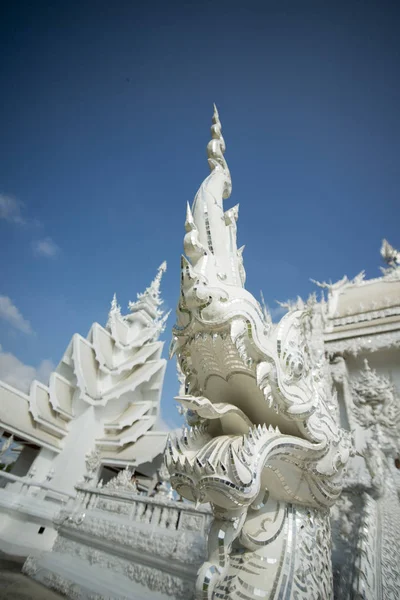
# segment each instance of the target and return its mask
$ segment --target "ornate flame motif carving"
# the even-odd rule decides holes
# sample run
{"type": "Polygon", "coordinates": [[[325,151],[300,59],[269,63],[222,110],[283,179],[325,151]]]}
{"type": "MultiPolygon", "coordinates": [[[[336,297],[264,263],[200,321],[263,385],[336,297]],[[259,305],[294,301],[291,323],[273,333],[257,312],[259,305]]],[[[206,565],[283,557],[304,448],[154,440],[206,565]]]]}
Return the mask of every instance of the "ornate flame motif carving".
{"type": "Polygon", "coordinates": [[[395,387],[388,377],[382,375],[378,375],[375,369],[370,369],[367,358],[364,361],[364,368],[361,372],[358,378],[353,381],[351,385],[353,402],[353,410],[358,422],[365,428],[369,430],[373,438],[381,447],[385,448],[387,444],[386,442],[393,443],[393,438],[397,439],[400,423],[400,403],[396,395],[395,387]]]}
{"type": "Polygon", "coordinates": [[[114,491],[125,491],[134,493],[138,493],[138,490],[134,475],[134,471],[128,467],[122,470],[106,484],[104,485],[104,489],[108,489],[114,491]]]}
{"type": "Polygon", "coordinates": [[[400,280],[400,252],[396,249],[385,239],[383,239],[381,249],[381,255],[383,259],[387,264],[389,268],[381,268],[382,271],[386,279],[393,280],[400,280]]]}
{"type": "Polygon", "coordinates": [[[338,427],[334,413],[334,399],[327,379],[322,337],[313,339],[309,320],[319,318],[313,307],[316,302],[293,306],[277,325],[272,324],[254,297],[244,289],[245,275],[241,250],[236,245],[237,206],[224,212],[223,202],[231,193],[231,177],[224,157],[225,147],[218,113],[215,107],[207,154],[211,172],[201,185],[192,207],[187,207],[181,277],[181,291],[170,354],[176,354],[180,369],[185,377],[184,390],[177,399],[182,405],[187,423],[179,439],[168,439],[165,461],[171,476],[171,483],[182,497],[199,502],[211,502],[215,518],[210,531],[208,560],[200,569],[197,582],[197,597],[209,600],[216,598],[330,598],[332,593],[330,550],[329,509],[340,495],[343,470],[352,451],[350,436],[338,427]]]}

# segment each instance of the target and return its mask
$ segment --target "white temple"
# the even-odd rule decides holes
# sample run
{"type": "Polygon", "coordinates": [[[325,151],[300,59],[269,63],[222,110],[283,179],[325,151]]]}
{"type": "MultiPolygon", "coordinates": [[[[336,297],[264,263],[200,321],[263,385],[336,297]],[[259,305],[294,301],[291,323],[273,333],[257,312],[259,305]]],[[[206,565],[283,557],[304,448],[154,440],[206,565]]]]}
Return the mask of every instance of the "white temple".
{"type": "Polygon", "coordinates": [[[9,445],[11,437],[24,446],[10,473],[0,472],[0,548],[29,556],[24,565],[25,574],[73,599],[255,600],[396,599],[400,598],[400,444],[400,253],[384,240],[380,251],[386,264],[381,277],[366,280],[364,273],[335,283],[315,282],[323,295],[286,303],[287,314],[275,325],[268,312],[245,287],[243,249],[236,246],[238,207],[223,209],[232,189],[219,116],[215,108],[207,154],[210,170],[186,215],[180,294],[171,347],[183,380],[178,398],[187,421],[181,432],[168,438],[164,466],[160,463],[167,436],[156,429],[165,364],[158,336],[167,318],[161,313],[159,288],[163,265],[153,283],[123,317],[114,297],[106,329],[94,323],[86,339],[75,335],[47,387],[34,381],[29,396],[0,383],[0,423],[9,445]]]}
{"type": "MultiPolygon", "coordinates": [[[[34,380],[28,395],[0,381],[0,428],[6,444],[10,436],[23,447],[8,476],[10,481],[17,478],[11,487],[14,491],[19,487],[18,478],[50,486],[58,499],[75,495],[75,486],[80,482],[102,479],[105,483],[128,465],[135,470],[139,489],[150,491],[157,481],[157,469],[161,463],[167,433],[156,429],[160,411],[160,402],[166,362],[161,356],[164,343],[157,339],[165,327],[166,317],[161,309],[160,280],[167,266],[163,262],[152,284],[129,305],[129,313],[123,317],[114,294],[106,328],[94,322],[86,338],[75,333],[57,368],[51,375],[47,386],[34,380]]],[[[25,527],[21,533],[21,520],[26,518],[17,511],[9,513],[8,519],[2,519],[0,526],[0,549],[8,551],[29,549],[37,530],[36,525],[25,527]]],[[[45,545],[54,541],[55,534],[47,529],[40,541],[45,545]]],[[[3,501],[0,494],[0,503],[6,506],[12,500],[8,495],[3,501]]]]}

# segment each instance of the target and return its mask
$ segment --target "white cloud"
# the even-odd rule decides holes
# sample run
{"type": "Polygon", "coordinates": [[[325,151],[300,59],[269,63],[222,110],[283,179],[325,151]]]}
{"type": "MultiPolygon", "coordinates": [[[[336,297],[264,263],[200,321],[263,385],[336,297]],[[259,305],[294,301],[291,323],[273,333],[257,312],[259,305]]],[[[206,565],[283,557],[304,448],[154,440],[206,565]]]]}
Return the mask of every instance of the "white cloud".
{"type": "Polygon", "coordinates": [[[28,394],[31,382],[35,379],[47,384],[51,372],[54,370],[55,366],[50,360],[43,360],[37,368],[23,364],[14,354],[7,352],[3,352],[0,345],[0,379],[12,386],[13,386],[28,394]]]}
{"type": "Polygon", "coordinates": [[[11,299],[7,296],[0,296],[0,319],[3,319],[18,330],[31,335],[33,331],[29,322],[29,321],[25,319],[18,309],[13,303],[11,299]]]}
{"type": "Polygon", "coordinates": [[[60,249],[54,241],[49,237],[33,242],[33,249],[36,256],[40,256],[50,258],[54,257],[59,253],[60,249]]]}
{"type": "Polygon", "coordinates": [[[21,211],[23,204],[15,198],[11,196],[4,194],[0,194],[0,218],[10,222],[22,225],[26,225],[26,220],[22,216],[21,211]]]}
{"type": "Polygon", "coordinates": [[[285,307],[281,306],[276,306],[278,307],[273,307],[270,311],[271,317],[273,321],[274,322],[278,321],[285,313],[286,315],[287,310],[285,307]]]}

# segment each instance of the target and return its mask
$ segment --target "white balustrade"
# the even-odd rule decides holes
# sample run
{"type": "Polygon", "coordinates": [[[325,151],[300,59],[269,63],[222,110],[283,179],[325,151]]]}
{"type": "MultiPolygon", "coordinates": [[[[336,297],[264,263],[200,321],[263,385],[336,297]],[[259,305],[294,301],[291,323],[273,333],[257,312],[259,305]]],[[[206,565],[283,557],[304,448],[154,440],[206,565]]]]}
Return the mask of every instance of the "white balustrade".
{"type": "Polygon", "coordinates": [[[77,486],[77,495],[74,502],[69,505],[69,509],[75,514],[87,512],[91,510],[95,510],[124,517],[131,521],[171,530],[191,530],[202,534],[206,531],[211,520],[211,511],[207,508],[201,507],[196,509],[193,504],[175,501],[161,495],[150,497],[122,490],[111,491],[103,488],[97,488],[82,486],[77,486]]]}
{"type": "Polygon", "coordinates": [[[52,502],[58,504],[65,504],[70,500],[76,498],[71,494],[65,493],[43,482],[36,482],[30,477],[19,477],[3,471],[0,471],[0,489],[6,489],[22,496],[33,496],[48,502],[52,502]]]}

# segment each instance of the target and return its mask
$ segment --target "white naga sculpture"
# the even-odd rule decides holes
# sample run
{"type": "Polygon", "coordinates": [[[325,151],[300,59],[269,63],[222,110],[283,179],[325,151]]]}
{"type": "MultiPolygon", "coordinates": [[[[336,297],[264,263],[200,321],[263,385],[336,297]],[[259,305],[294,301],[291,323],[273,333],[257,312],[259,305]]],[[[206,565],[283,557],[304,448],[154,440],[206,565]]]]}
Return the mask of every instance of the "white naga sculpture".
{"type": "Polygon", "coordinates": [[[185,379],[185,393],[177,398],[185,410],[187,425],[178,439],[169,439],[166,451],[166,464],[171,476],[171,483],[181,496],[199,503],[211,502],[214,518],[209,535],[208,559],[199,570],[196,588],[198,599],[257,599],[262,598],[327,599],[332,597],[331,543],[329,510],[341,493],[343,469],[352,451],[351,437],[337,426],[331,388],[327,381],[322,340],[320,351],[308,347],[307,339],[308,307],[294,308],[276,326],[267,320],[260,305],[244,287],[245,277],[241,250],[235,245],[238,205],[224,212],[223,203],[231,194],[231,177],[224,157],[225,145],[216,107],[207,152],[211,173],[202,183],[191,208],[187,207],[184,244],[186,258],[182,257],[181,292],[170,355],[176,354],[185,379]]]}

